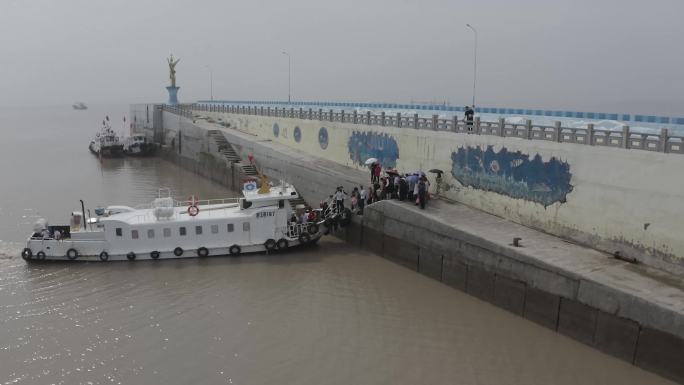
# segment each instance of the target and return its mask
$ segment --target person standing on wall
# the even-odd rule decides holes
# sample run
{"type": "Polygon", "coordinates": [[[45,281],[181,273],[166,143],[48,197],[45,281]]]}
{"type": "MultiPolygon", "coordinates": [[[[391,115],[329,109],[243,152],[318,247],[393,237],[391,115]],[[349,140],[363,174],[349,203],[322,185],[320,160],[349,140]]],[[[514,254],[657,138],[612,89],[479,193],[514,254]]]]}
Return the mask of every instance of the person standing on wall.
{"type": "Polygon", "coordinates": [[[465,109],[465,118],[468,134],[472,133],[473,131],[474,110],[474,105],[473,108],[466,106],[465,109]]]}
{"type": "Polygon", "coordinates": [[[343,187],[339,186],[336,191],[335,196],[336,205],[338,212],[342,212],[344,209],[344,200],[347,196],[346,192],[343,191],[343,187]]]}
{"type": "Polygon", "coordinates": [[[359,192],[359,196],[357,202],[359,210],[358,213],[363,216],[363,211],[366,202],[367,196],[366,190],[364,188],[362,184],[359,188],[360,188],[359,192]]]}

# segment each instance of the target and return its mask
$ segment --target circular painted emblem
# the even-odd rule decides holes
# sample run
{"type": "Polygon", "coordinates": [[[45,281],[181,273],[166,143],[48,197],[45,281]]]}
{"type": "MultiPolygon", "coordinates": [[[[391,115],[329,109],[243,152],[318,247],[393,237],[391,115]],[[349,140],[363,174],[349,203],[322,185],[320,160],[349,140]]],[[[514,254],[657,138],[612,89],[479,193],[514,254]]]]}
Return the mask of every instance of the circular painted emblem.
{"type": "Polygon", "coordinates": [[[273,133],[275,137],[278,137],[280,132],[279,125],[276,123],[274,123],[273,126],[273,133]]]}
{"type": "Polygon", "coordinates": [[[328,132],[326,128],[325,127],[321,127],[318,134],[318,140],[320,145],[323,150],[327,149],[328,145],[328,132]]]}
{"type": "Polygon", "coordinates": [[[294,134],[293,132],[294,140],[299,143],[301,140],[301,130],[299,126],[296,126],[294,129],[294,134]]]}

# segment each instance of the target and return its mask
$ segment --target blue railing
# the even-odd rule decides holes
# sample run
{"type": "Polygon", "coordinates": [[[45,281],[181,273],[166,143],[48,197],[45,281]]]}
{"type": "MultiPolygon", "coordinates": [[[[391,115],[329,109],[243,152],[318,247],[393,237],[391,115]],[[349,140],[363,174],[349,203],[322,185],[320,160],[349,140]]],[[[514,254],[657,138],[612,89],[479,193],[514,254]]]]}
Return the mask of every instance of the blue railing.
{"type": "MultiPolygon", "coordinates": [[[[488,107],[476,107],[475,111],[480,113],[555,117],[620,121],[659,124],[684,125],[684,117],[672,117],[649,115],[627,114],[596,112],[587,112],[552,110],[488,107]]],[[[452,106],[443,104],[412,104],[378,103],[339,102],[319,101],[268,101],[228,100],[201,100],[197,103],[210,104],[239,104],[262,105],[314,106],[319,107],[337,107],[383,109],[427,110],[434,111],[463,112],[465,107],[452,106]]]]}

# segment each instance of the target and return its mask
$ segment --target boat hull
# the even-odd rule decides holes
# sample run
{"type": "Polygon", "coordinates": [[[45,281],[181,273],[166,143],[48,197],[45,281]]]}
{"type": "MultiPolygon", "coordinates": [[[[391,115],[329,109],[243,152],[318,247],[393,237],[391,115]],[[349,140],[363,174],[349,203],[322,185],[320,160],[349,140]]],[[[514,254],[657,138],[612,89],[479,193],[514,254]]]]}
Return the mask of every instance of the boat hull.
{"type": "MultiPolygon", "coordinates": [[[[175,248],[170,250],[159,250],[157,259],[152,257],[154,250],[143,252],[136,252],[134,258],[129,258],[129,253],[124,254],[118,253],[107,254],[106,258],[99,257],[103,251],[107,253],[107,241],[95,241],[81,242],[77,241],[35,240],[29,240],[26,247],[31,250],[31,257],[21,256],[28,262],[64,261],[69,262],[102,262],[125,261],[154,260],[200,258],[224,256],[237,256],[245,254],[251,254],[269,252],[281,252],[285,250],[275,248],[269,251],[263,244],[239,245],[241,251],[237,254],[231,254],[231,246],[207,248],[208,256],[199,256],[200,248],[184,249],[179,256],[174,252],[175,248]],[[72,260],[66,256],[69,249],[73,249],[78,252],[78,256],[72,260]],[[46,255],[38,256],[40,251],[46,255]]],[[[287,249],[304,247],[304,246],[316,244],[323,234],[319,233],[312,237],[309,242],[303,243],[296,239],[289,240],[287,249]]]]}
{"type": "Polygon", "coordinates": [[[106,158],[116,158],[124,156],[124,150],[123,145],[117,145],[105,146],[98,149],[92,143],[89,147],[90,151],[94,154],[106,158]]]}
{"type": "Polygon", "coordinates": [[[139,157],[144,157],[151,156],[155,155],[156,151],[156,145],[149,143],[144,143],[136,147],[130,148],[125,149],[126,156],[139,157]]]}

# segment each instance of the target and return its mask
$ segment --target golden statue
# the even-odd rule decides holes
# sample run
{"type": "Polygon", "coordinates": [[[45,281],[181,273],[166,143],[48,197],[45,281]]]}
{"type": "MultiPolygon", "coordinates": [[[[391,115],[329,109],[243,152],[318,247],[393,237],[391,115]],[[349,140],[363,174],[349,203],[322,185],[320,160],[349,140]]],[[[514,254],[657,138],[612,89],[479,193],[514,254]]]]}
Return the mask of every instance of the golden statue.
{"type": "Polygon", "coordinates": [[[169,67],[170,75],[169,75],[171,82],[171,87],[175,87],[176,85],[176,79],[175,75],[176,73],[175,68],[176,64],[180,61],[180,58],[174,60],[172,53],[168,59],[167,59],[169,67]]]}

